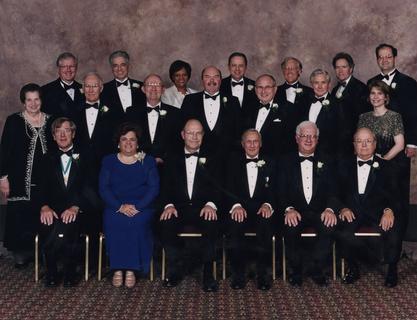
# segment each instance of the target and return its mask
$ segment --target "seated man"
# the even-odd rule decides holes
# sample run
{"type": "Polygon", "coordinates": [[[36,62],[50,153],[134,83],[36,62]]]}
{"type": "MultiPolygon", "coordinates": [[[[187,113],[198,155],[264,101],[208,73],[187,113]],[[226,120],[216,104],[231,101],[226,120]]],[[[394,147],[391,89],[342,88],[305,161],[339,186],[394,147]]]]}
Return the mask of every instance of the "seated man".
{"type": "Polygon", "coordinates": [[[218,286],[213,276],[213,262],[215,258],[215,248],[218,226],[218,217],[216,204],[219,198],[216,186],[216,175],[213,171],[219,167],[214,159],[199,153],[204,133],[201,123],[197,120],[193,119],[187,121],[181,133],[185,145],[182,154],[175,154],[167,158],[165,165],[164,176],[161,194],[161,203],[164,208],[160,218],[160,234],[163,246],[166,251],[168,266],[168,274],[163,286],[170,287],[176,286],[181,278],[179,262],[180,258],[181,244],[177,234],[185,226],[192,226],[197,228],[203,235],[201,252],[203,253],[204,270],[203,277],[203,290],[207,292],[217,291],[218,286]]]}
{"type": "Polygon", "coordinates": [[[226,206],[230,213],[229,219],[229,227],[231,254],[232,276],[231,288],[236,289],[243,289],[245,285],[245,271],[247,250],[244,237],[244,232],[256,232],[257,274],[257,285],[259,290],[269,290],[271,286],[271,280],[267,273],[267,265],[270,260],[272,231],[273,224],[271,218],[273,211],[272,204],[271,184],[274,177],[274,163],[271,159],[259,156],[262,143],[260,133],[255,129],[247,129],[242,136],[242,146],[245,152],[230,159],[227,183],[228,197],[226,206]]]}
{"type": "Polygon", "coordinates": [[[298,146],[298,152],[291,153],[281,160],[278,180],[279,188],[279,201],[281,208],[285,213],[284,220],[285,228],[284,232],[287,255],[292,272],[289,279],[290,284],[301,287],[302,281],[302,269],[303,263],[301,255],[301,234],[306,227],[313,227],[318,234],[313,248],[312,255],[313,268],[311,273],[313,281],[320,286],[326,286],[327,282],[324,272],[325,263],[331,251],[332,237],[334,233],[337,220],[335,213],[338,205],[335,174],[331,161],[323,155],[315,153],[319,137],[319,130],[313,122],[303,121],[296,127],[296,142],[298,146]]]}
{"type": "MultiPolygon", "coordinates": [[[[76,285],[77,281],[76,270],[77,258],[77,245],[79,237],[80,220],[79,216],[81,209],[88,210],[89,197],[95,193],[88,187],[89,181],[89,172],[91,172],[90,160],[77,150],[73,145],[76,127],[73,121],[67,118],[57,118],[52,124],[52,134],[58,148],[47,153],[42,160],[42,177],[40,189],[40,200],[41,208],[40,212],[42,245],[45,256],[47,272],[46,277],[46,287],[54,287],[58,285],[58,279],[57,260],[59,255],[63,255],[64,275],[64,286],[70,287],[76,285]]],[[[91,198],[91,202],[97,200],[91,198]]]]}
{"type": "Polygon", "coordinates": [[[340,174],[341,198],[344,207],[340,212],[339,216],[342,226],[340,234],[343,256],[347,259],[348,267],[348,272],[342,280],[343,283],[348,284],[354,283],[359,277],[359,270],[356,259],[358,240],[353,234],[362,226],[370,227],[382,234],[382,240],[384,244],[384,260],[389,266],[385,281],[385,286],[394,288],[397,284],[397,264],[400,258],[401,246],[401,238],[399,234],[399,220],[397,215],[399,203],[398,190],[393,183],[395,180],[392,176],[391,169],[388,162],[374,155],[376,147],[376,138],[372,131],[367,128],[360,128],[355,132],[353,143],[356,156],[348,159],[341,164],[340,174]]]}

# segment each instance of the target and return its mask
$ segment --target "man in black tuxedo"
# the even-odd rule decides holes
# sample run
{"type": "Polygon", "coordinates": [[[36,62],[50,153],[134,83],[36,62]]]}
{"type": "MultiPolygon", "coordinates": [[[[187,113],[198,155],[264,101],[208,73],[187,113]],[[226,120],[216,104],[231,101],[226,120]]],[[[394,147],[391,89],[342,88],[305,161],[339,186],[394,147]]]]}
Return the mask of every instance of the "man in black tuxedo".
{"type": "MultiPolygon", "coordinates": [[[[398,71],[395,66],[398,51],[393,45],[383,43],[379,45],[375,51],[378,66],[382,72],[369,80],[368,85],[374,80],[382,80],[391,88],[389,108],[401,114],[404,126],[404,133],[406,146],[405,153],[408,158],[416,157],[417,151],[417,84],[416,80],[405,74],[398,71]]],[[[401,211],[403,220],[402,232],[404,235],[407,226],[409,213],[410,177],[410,159],[404,159],[400,164],[400,182],[399,186],[400,190],[402,207],[401,211]]]]}
{"type": "Polygon", "coordinates": [[[302,105],[303,112],[302,120],[308,120],[316,124],[320,132],[320,143],[318,146],[318,151],[329,155],[335,157],[339,154],[342,144],[342,142],[346,142],[347,131],[345,127],[343,111],[340,106],[339,101],[329,93],[330,85],[330,76],[327,71],[320,69],[315,69],[310,76],[310,81],[313,88],[313,95],[304,95],[302,105]]]}
{"type": "Polygon", "coordinates": [[[256,79],[255,91],[257,98],[248,107],[243,114],[244,122],[244,129],[254,128],[259,131],[262,136],[262,153],[275,159],[293,150],[296,150],[295,144],[292,138],[295,130],[296,125],[300,122],[300,118],[292,104],[285,101],[277,103],[274,99],[276,95],[277,89],[276,82],[273,76],[268,74],[263,74],[256,79]]]}
{"type": "Polygon", "coordinates": [[[296,140],[298,147],[298,152],[291,153],[282,159],[277,168],[283,168],[278,171],[279,211],[285,212],[284,221],[284,234],[287,255],[292,272],[288,282],[295,286],[301,286],[302,280],[303,263],[301,253],[301,233],[307,227],[313,227],[317,235],[312,253],[313,267],[311,272],[313,281],[320,286],[327,286],[327,280],[323,271],[331,251],[332,239],[338,219],[335,214],[338,210],[338,205],[335,172],[331,159],[322,154],[316,152],[319,136],[319,130],[313,122],[305,121],[296,126],[296,140]]]}
{"type": "Polygon", "coordinates": [[[129,107],[138,107],[146,104],[146,99],[142,89],[143,83],[140,81],[129,78],[129,66],[130,58],[127,52],[118,50],[112,53],[109,57],[109,62],[113,73],[114,79],[104,84],[103,91],[101,95],[101,98],[104,104],[114,111],[114,116],[118,118],[119,123],[127,120],[126,116],[126,112],[129,107]]]}
{"type": "Polygon", "coordinates": [[[76,127],[73,121],[68,118],[57,118],[52,125],[53,136],[58,148],[47,153],[42,160],[42,178],[40,190],[40,201],[41,205],[40,218],[42,225],[40,230],[42,245],[47,267],[46,282],[47,287],[56,287],[59,281],[58,277],[57,262],[59,256],[63,255],[64,286],[70,287],[77,284],[76,267],[78,259],[77,244],[80,233],[80,214],[85,215],[94,199],[94,193],[89,186],[89,176],[91,171],[89,158],[72,145],[76,127]]]}
{"type": "Polygon", "coordinates": [[[230,75],[222,80],[220,90],[225,96],[234,96],[238,98],[240,106],[244,111],[252,100],[256,98],[254,93],[255,83],[252,79],[245,77],[245,75],[247,68],[247,58],[245,54],[240,52],[234,52],[229,56],[228,63],[228,67],[230,75]]]}
{"type": "Polygon", "coordinates": [[[202,74],[203,91],[185,96],[181,109],[184,120],[195,119],[199,120],[203,126],[205,134],[203,143],[201,149],[209,155],[220,154],[228,154],[232,149],[236,150],[240,149],[239,145],[241,126],[241,112],[238,99],[236,97],[226,95],[220,91],[221,79],[222,79],[220,70],[213,66],[209,66],[203,69],[202,74]]]}
{"type": "Polygon", "coordinates": [[[53,116],[52,118],[67,117],[73,120],[78,110],[76,109],[82,100],[81,84],[76,81],[75,80],[77,70],[78,62],[77,58],[72,53],[64,52],[58,56],[56,63],[58,70],[59,78],[47,84],[42,87],[42,111],[53,116]]]}
{"type": "Polygon", "coordinates": [[[353,151],[351,142],[355,131],[356,131],[359,115],[372,110],[367,100],[369,95],[367,86],[362,82],[353,76],[354,67],[355,65],[353,59],[350,54],[343,52],[339,52],[333,58],[332,63],[338,83],[333,89],[331,93],[332,96],[337,98],[345,116],[346,130],[346,141],[341,142],[342,152],[346,155],[350,155],[353,151]]]}
{"type": "Polygon", "coordinates": [[[271,158],[260,156],[260,150],[262,143],[261,136],[256,129],[247,129],[242,136],[242,146],[245,151],[230,158],[227,180],[227,194],[226,207],[230,214],[228,218],[231,255],[232,276],[231,287],[235,289],[243,289],[246,284],[246,277],[245,273],[247,249],[244,232],[256,232],[257,274],[257,287],[261,290],[269,290],[271,286],[271,280],[267,272],[267,265],[270,260],[271,244],[274,223],[272,222],[273,206],[274,197],[271,192],[271,185],[275,176],[274,170],[275,164],[271,158]]]}
{"type": "Polygon", "coordinates": [[[384,260],[389,266],[384,286],[391,287],[397,286],[397,264],[400,258],[401,246],[401,238],[399,232],[398,206],[399,206],[397,189],[388,162],[375,156],[376,142],[375,135],[367,128],[360,128],[355,134],[353,142],[356,156],[347,158],[341,163],[339,172],[340,178],[340,193],[343,209],[340,210],[341,229],[340,234],[343,255],[347,260],[349,270],[341,282],[347,284],[354,283],[359,277],[359,269],[354,256],[360,241],[353,234],[362,226],[370,227],[382,234],[382,240],[384,244],[384,260]]]}
{"type": "Polygon", "coordinates": [[[142,89],[146,96],[146,104],[136,107],[128,108],[127,113],[127,117],[132,121],[140,125],[143,131],[141,137],[140,146],[143,151],[154,156],[160,168],[170,151],[178,151],[181,144],[181,126],[182,118],[179,109],[161,102],[161,97],[164,91],[162,79],[157,74],[150,74],[145,79],[142,89]]]}
{"type": "Polygon", "coordinates": [[[300,83],[299,79],[301,75],[303,67],[301,61],[294,57],[285,57],[281,64],[281,68],[285,81],[282,85],[278,86],[278,90],[277,94],[276,99],[279,103],[288,102],[297,105],[300,100],[304,95],[308,95],[313,93],[311,88],[300,83]]]}
{"type": "Polygon", "coordinates": [[[203,290],[207,292],[217,291],[218,285],[213,276],[213,262],[215,258],[215,249],[218,227],[218,219],[217,206],[220,200],[216,185],[216,171],[219,167],[214,158],[202,153],[201,146],[204,133],[201,123],[197,120],[193,119],[187,121],[181,133],[185,145],[182,154],[175,153],[166,162],[165,166],[163,184],[161,192],[161,203],[163,207],[159,225],[162,243],[165,249],[168,263],[168,275],[163,285],[167,287],[175,287],[182,277],[180,264],[181,252],[181,243],[177,235],[185,226],[191,226],[198,229],[203,234],[201,251],[203,255],[204,268],[203,275],[203,290]]]}

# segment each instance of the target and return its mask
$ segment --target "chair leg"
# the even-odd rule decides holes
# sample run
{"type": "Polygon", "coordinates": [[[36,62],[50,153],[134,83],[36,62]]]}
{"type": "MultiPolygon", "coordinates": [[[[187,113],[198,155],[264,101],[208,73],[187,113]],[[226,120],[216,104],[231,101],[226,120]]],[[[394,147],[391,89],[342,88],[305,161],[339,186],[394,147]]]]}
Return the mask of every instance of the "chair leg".
{"type": "Polygon", "coordinates": [[[216,261],[213,261],[213,277],[216,281],[217,279],[217,265],[216,261]]]}
{"type": "Polygon", "coordinates": [[[345,260],[343,257],[341,260],[341,277],[344,278],[345,274],[345,260]]]}
{"type": "Polygon", "coordinates": [[[226,241],[225,237],[223,237],[223,241],[222,254],[222,279],[225,280],[226,278],[226,247],[226,241]]]}
{"type": "Polygon", "coordinates": [[[162,255],[161,272],[161,279],[164,280],[165,280],[165,268],[166,268],[165,264],[166,260],[164,247],[163,249],[162,247],[162,255]]]}
{"type": "Polygon", "coordinates": [[[276,278],[276,249],[275,245],[276,243],[276,239],[274,235],[272,238],[272,277],[274,281],[276,278]]]}
{"type": "Polygon", "coordinates": [[[102,275],[102,262],[103,256],[102,258],[103,252],[103,243],[104,235],[102,234],[100,234],[99,241],[99,245],[98,262],[98,281],[101,281],[102,275]]]}
{"type": "Polygon", "coordinates": [[[333,271],[332,269],[333,275],[333,279],[335,282],[336,278],[336,244],[337,243],[333,242],[333,254],[332,259],[333,271]]]}
{"type": "Polygon", "coordinates": [[[35,282],[38,282],[39,280],[39,235],[36,235],[35,238],[35,282]]]}
{"type": "Polygon", "coordinates": [[[286,282],[287,278],[286,262],[286,258],[285,241],[283,236],[282,238],[282,261],[283,277],[283,281],[286,282]]]}
{"type": "Polygon", "coordinates": [[[88,281],[89,277],[89,235],[85,235],[85,281],[88,281]]]}
{"type": "Polygon", "coordinates": [[[154,281],[154,262],[153,257],[151,257],[150,266],[150,281],[154,281]]]}

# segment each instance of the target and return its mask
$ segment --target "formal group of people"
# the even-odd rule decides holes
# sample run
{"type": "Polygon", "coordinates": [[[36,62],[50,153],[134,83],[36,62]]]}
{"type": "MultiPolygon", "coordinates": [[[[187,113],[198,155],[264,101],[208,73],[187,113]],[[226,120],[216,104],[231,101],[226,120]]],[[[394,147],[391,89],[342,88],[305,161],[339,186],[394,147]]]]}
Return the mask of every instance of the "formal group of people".
{"type": "Polygon", "coordinates": [[[0,159],[0,191],[8,198],[5,245],[14,255],[16,268],[24,268],[30,260],[34,235],[39,232],[47,271],[46,286],[57,286],[61,280],[57,262],[62,258],[64,287],[77,284],[78,245],[80,234],[89,234],[95,244],[100,232],[104,232],[114,287],[135,287],[137,274],[148,273],[156,239],[166,251],[168,272],[163,284],[167,287],[175,287],[184,276],[183,243],[177,234],[190,228],[202,234],[199,253],[203,267],[202,288],[209,293],[219,288],[212,271],[219,237],[225,234],[232,275],[230,284],[233,289],[243,289],[247,281],[248,248],[245,232],[257,234],[251,245],[255,257],[257,287],[261,290],[271,289],[271,278],[269,270],[272,235],[284,236],[290,271],[289,283],[301,287],[308,262],[303,260],[301,234],[308,226],[316,231],[308,272],[315,283],[321,286],[327,285],[326,266],[333,241],[337,241],[348,266],[343,283],[350,284],[359,279],[357,248],[360,244],[353,234],[364,225],[380,233],[384,246],[384,262],[388,264],[385,286],[397,286],[397,264],[400,256],[402,238],[407,224],[410,171],[410,159],[417,153],[417,81],[395,69],[397,49],[390,44],[381,44],[374,50],[381,73],[364,84],[353,76],[354,62],[349,53],[339,52],[332,60],[338,84],[330,91],[330,73],[318,68],[310,74],[310,87],[299,82],[303,64],[295,57],[286,57],[280,65],[286,82],[279,86],[271,74],[260,74],[255,81],[245,77],[248,63],[245,53],[233,52],[228,59],[229,76],[224,78],[216,66],[206,66],[201,73],[202,91],[197,91],[188,87],[192,66],[178,59],[171,64],[169,72],[173,85],[166,89],[159,74],[149,74],[143,82],[129,78],[129,55],[123,51],[114,51],[108,59],[115,79],[105,83],[96,72],[87,73],[80,84],[75,79],[79,60],[69,52],[61,53],[56,62],[59,78],[41,87],[33,83],[23,86],[20,93],[23,110],[8,116],[3,129],[0,159]]]}

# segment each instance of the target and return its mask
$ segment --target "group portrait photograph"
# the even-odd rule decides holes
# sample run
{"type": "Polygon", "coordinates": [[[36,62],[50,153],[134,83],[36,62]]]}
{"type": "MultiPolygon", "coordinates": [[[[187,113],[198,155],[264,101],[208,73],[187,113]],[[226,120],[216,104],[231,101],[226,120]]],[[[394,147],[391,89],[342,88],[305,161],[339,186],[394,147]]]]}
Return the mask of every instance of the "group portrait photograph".
{"type": "Polygon", "coordinates": [[[129,0],[117,2],[49,1],[18,2],[0,0],[1,34],[0,67],[3,77],[0,93],[0,320],[46,319],[417,319],[417,68],[417,48],[415,44],[417,4],[411,0],[399,4],[392,0],[368,1],[249,1],[129,0]]]}

